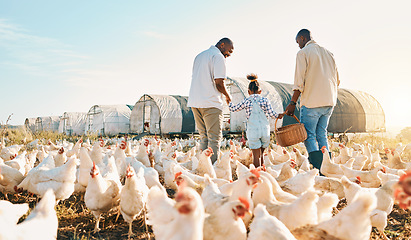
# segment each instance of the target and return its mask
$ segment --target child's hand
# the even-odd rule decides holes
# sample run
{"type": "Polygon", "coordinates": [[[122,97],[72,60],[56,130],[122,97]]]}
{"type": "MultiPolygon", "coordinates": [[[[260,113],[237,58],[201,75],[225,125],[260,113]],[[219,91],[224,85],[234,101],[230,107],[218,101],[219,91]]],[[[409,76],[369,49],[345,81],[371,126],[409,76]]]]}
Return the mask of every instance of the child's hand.
{"type": "Polygon", "coordinates": [[[276,118],[281,119],[282,119],[285,114],[286,113],[282,113],[277,115],[279,116],[276,118]]]}

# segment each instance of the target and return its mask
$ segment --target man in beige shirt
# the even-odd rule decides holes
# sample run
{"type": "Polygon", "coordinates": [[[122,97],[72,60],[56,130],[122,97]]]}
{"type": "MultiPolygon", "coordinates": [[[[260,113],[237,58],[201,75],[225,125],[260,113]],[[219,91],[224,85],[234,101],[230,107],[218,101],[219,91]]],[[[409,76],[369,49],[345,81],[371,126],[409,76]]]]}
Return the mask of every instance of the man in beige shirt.
{"type": "Polygon", "coordinates": [[[296,41],[301,50],[297,54],[294,87],[293,86],[294,93],[289,104],[284,112],[288,115],[294,115],[296,102],[301,94],[300,105],[300,120],[305,126],[307,133],[307,138],[304,143],[309,154],[309,160],[314,167],[320,169],[322,161],[322,152],[319,150],[324,146],[329,150],[327,139],[327,129],[329,120],[337,101],[337,90],[340,83],[338,73],[333,54],[326,49],[320,46],[312,39],[310,31],[306,29],[301,29],[296,36],[296,41]]]}

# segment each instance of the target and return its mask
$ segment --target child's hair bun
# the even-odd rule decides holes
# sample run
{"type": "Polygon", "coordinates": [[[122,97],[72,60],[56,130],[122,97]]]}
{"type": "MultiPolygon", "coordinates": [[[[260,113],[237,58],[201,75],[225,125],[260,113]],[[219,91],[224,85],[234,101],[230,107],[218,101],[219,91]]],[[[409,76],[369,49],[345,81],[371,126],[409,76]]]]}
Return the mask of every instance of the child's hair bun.
{"type": "Polygon", "coordinates": [[[251,81],[252,82],[257,81],[258,76],[256,74],[252,73],[247,75],[247,79],[251,81]]]}

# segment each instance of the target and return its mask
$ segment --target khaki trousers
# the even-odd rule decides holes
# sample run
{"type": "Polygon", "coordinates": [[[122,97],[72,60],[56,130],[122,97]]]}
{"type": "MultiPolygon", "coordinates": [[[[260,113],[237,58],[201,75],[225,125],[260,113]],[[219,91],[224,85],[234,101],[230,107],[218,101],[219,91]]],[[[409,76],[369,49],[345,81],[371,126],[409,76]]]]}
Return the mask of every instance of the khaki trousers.
{"type": "Polygon", "coordinates": [[[222,139],[222,133],[223,117],[222,110],[215,108],[192,108],[192,110],[196,124],[200,137],[200,149],[204,150],[209,147],[211,147],[214,154],[210,157],[213,164],[217,159],[220,148],[220,144],[222,139]]]}

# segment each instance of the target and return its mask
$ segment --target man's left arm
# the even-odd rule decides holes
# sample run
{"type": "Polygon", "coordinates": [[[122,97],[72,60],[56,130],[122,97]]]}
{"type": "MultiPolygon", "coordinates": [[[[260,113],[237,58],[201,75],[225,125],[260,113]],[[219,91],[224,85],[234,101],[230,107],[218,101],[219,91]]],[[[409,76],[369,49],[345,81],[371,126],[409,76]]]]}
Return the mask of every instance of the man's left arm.
{"type": "Polygon", "coordinates": [[[231,97],[227,90],[225,85],[224,82],[225,79],[221,78],[217,78],[216,80],[215,78],[215,82],[217,90],[221,93],[226,97],[226,101],[228,105],[231,101],[231,97]]]}

